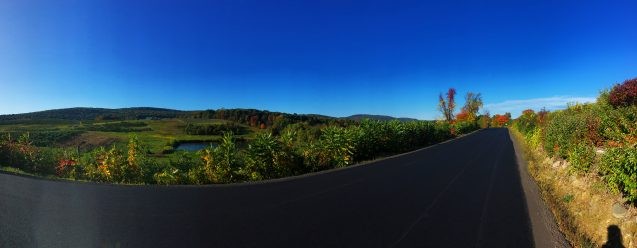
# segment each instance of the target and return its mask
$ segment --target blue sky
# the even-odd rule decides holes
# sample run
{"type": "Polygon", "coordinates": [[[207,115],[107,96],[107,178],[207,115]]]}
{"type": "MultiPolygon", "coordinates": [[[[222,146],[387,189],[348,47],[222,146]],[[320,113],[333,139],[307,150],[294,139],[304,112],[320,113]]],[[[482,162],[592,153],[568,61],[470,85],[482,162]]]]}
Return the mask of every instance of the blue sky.
{"type": "Polygon", "coordinates": [[[148,106],[180,109],[253,108],[296,113],[313,113],[337,116],[365,113],[429,119],[438,118],[437,94],[455,86],[461,98],[468,90],[482,93],[486,107],[492,114],[510,111],[516,116],[524,107],[560,109],[567,101],[593,101],[599,91],[637,75],[637,1],[343,1],[133,1],[26,1],[0,1],[0,113],[16,113],[76,106],[115,108],[119,107],[148,106]]]}

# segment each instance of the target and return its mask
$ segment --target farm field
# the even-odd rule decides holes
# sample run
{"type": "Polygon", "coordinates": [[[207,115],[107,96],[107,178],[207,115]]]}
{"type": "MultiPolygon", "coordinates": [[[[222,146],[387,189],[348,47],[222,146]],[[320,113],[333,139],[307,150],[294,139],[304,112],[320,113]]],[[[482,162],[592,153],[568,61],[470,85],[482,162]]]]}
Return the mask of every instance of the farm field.
{"type": "MultiPolygon", "coordinates": [[[[16,137],[28,133],[33,143],[37,146],[43,147],[74,148],[84,151],[90,150],[102,146],[125,146],[132,135],[136,136],[140,142],[145,144],[151,154],[158,157],[171,152],[182,142],[209,142],[218,143],[222,135],[194,135],[188,134],[183,130],[188,124],[195,125],[220,125],[231,123],[230,121],[214,119],[210,120],[188,120],[174,118],[176,119],[148,120],[106,121],[73,121],[53,120],[49,123],[29,121],[14,123],[0,123],[0,133],[16,137]]],[[[260,129],[239,124],[235,124],[245,128],[246,133],[236,135],[236,139],[251,140],[260,129]]]]}

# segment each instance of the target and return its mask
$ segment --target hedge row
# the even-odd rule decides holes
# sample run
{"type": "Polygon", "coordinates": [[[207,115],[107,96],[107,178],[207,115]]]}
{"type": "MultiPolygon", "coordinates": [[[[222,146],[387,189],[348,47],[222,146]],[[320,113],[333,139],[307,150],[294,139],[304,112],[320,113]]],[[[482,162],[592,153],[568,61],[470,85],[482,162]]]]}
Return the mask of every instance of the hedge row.
{"type": "MultiPolygon", "coordinates": [[[[625,87],[616,86],[612,92],[602,92],[595,103],[571,105],[567,109],[549,113],[545,111],[540,114],[530,110],[524,111],[522,115],[514,121],[513,127],[525,135],[527,143],[532,147],[544,149],[550,156],[563,159],[567,159],[570,163],[569,171],[580,174],[589,173],[601,176],[611,190],[622,193],[628,201],[637,202],[637,107],[630,97],[620,98],[632,104],[618,104],[616,96],[614,102],[609,99],[609,95],[618,94],[614,90],[619,89],[625,91],[625,87]]],[[[622,91],[621,96],[633,96],[628,93],[622,91]]]]}

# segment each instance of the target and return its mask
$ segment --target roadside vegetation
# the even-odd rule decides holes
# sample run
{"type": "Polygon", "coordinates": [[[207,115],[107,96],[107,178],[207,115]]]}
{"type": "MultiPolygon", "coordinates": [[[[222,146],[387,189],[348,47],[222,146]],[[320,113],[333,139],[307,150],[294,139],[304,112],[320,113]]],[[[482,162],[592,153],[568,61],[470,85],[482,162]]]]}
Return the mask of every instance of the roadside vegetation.
{"type": "Polygon", "coordinates": [[[535,178],[543,192],[546,201],[551,207],[568,239],[576,246],[585,247],[592,247],[603,244],[606,240],[607,227],[612,224],[620,227],[626,247],[637,247],[637,229],[635,204],[637,203],[637,79],[631,79],[615,86],[610,90],[601,92],[595,103],[569,105],[567,109],[551,112],[543,110],[538,111],[526,110],[512,124],[512,134],[525,142],[527,149],[526,156],[529,161],[529,171],[535,178]]]}
{"type": "Polygon", "coordinates": [[[21,122],[16,116],[5,117],[4,123],[0,120],[0,166],[23,173],[79,180],[132,184],[214,184],[253,181],[285,177],[349,166],[353,164],[409,151],[435,144],[483,128],[506,125],[497,118],[491,118],[488,113],[478,114],[483,102],[480,94],[468,93],[465,98],[466,102],[459,113],[455,114],[455,89],[450,89],[445,98],[440,97],[440,109],[446,119],[437,121],[361,120],[338,119],[321,116],[288,114],[251,110],[214,110],[187,112],[143,108],[127,109],[122,113],[99,109],[97,115],[84,109],[72,109],[70,113],[46,112],[27,115],[30,119],[21,122]],[[174,149],[184,141],[209,141],[215,144],[194,152],[174,149]],[[63,121],[38,121],[38,114],[49,118],[63,116],[70,119],[63,121]],[[77,113],[95,118],[91,121],[75,117],[77,113]],[[100,140],[106,143],[94,142],[94,146],[81,146],[91,140],[100,140]],[[125,119],[131,116],[138,119],[125,119]],[[167,116],[172,118],[159,119],[167,116]]]}
{"type": "MultiPolygon", "coordinates": [[[[284,177],[346,166],[362,161],[412,150],[446,140],[462,133],[458,131],[452,132],[454,126],[446,122],[426,121],[416,121],[410,122],[364,120],[358,123],[343,125],[328,125],[319,129],[317,134],[307,124],[299,123],[286,126],[277,136],[270,131],[257,132],[244,149],[238,148],[236,137],[232,132],[225,132],[215,147],[209,147],[197,152],[175,151],[163,158],[159,158],[133,133],[127,144],[104,146],[85,152],[70,148],[39,147],[34,144],[29,133],[24,133],[19,136],[6,134],[0,142],[0,163],[31,173],[43,175],[56,175],[63,178],[103,182],[142,184],[193,184],[226,183],[259,180],[284,177]]],[[[458,128],[465,132],[474,131],[469,128],[458,128]]]]}

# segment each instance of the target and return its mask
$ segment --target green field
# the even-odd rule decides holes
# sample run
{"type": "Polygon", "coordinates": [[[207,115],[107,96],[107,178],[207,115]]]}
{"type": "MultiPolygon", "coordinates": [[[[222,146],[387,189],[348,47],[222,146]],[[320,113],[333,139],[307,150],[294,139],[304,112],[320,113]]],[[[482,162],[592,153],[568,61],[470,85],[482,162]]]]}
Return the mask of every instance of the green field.
{"type": "MultiPolygon", "coordinates": [[[[136,135],[140,142],[146,145],[152,155],[162,157],[165,153],[170,152],[169,147],[176,147],[179,143],[197,141],[217,143],[221,140],[221,135],[189,135],[184,130],[187,124],[202,125],[218,125],[232,123],[231,121],[216,119],[176,119],[148,120],[104,121],[77,121],[53,120],[49,123],[27,120],[20,122],[0,123],[0,134],[10,134],[16,137],[28,132],[34,144],[41,147],[74,148],[86,151],[102,146],[125,146],[132,135],[136,135]]],[[[250,140],[254,138],[256,133],[261,132],[258,128],[250,127],[246,125],[234,123],[246,129],[247,133],[234,136],[240,140],[250,140]]]]}

